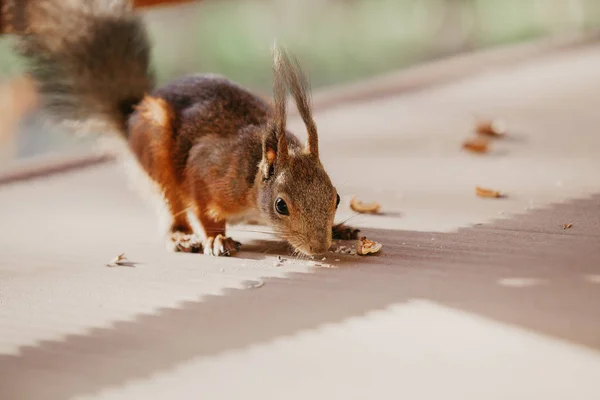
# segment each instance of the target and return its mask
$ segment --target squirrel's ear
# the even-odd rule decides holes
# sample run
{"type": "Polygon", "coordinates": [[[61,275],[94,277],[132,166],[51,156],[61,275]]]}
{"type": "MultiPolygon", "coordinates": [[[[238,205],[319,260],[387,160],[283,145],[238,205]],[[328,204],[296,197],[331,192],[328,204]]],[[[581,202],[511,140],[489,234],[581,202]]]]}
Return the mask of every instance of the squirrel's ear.
{"type": "Polygon", "coordinates": [[[287,140],[284,133],[280,134],[277,129],[275,123],[271,123],[263,141],[262,152],[262,161],[261,165],[263,176],[265,180],[272,176],[276,165],[282,165],[286,163],[288,159],[288,149],[287,140]]]}
{"type": "Polygon", "coordinates": [[[274,45],[273,64],[273,74],[274,114],[271,121],[268,126],[268,130],[263,143],[263,163],[265,170],[263,171],[266,180],[273,173],[275,164],[282,165],[287,162],[288,154],[288,145],[286,135],[286,91],[284,71],[281,64],[281,54],[278,47],[274,45]]]}

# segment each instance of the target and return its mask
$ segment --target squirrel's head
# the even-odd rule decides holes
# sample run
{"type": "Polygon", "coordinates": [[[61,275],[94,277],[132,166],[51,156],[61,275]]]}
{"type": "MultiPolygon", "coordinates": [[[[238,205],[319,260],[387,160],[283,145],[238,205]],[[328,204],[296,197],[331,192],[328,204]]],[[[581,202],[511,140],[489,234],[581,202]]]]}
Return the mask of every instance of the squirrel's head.
{"type": "Polygon", "coordinates": [[[330,248],[332,237],[332,228],[336,210],[339,203],[339,196],[319,159],[317,130],[311,114],[308,83],[296,61],[292,62],[283,50],[276,49],[274,64],[274,114],[268,126],[263,140],[262,153],[262,160],[260,164],[258,202],[261,213],[279,235],[290,243],[298,251],[307,255],[322,254],[330,248]],[[286,131],[286,97],[287,87],[291,91],[303,121],[307,128],[308,140],[305,146],[299,145],[295,137],[286,131]]]}

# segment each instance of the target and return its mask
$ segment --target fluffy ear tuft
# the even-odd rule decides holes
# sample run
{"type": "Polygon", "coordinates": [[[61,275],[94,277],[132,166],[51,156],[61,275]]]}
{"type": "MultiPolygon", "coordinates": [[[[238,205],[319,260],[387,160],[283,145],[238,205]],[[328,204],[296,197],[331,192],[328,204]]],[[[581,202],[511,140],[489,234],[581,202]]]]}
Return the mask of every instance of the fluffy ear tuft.
{"type": "Polygon", "coordinates": [[[307,129],[308,137],[307,148],[307,152],[313,154],[318,157],[318,135],[316,125],[313,119],[312,114],[310,96],[310,89],[308,80],[301,68],[298,61],[295,57],[289,57],[285,50],[277,48],[276,51],[276,61],[278,65],[279,77],[283,80],[291,92],[302,119],[307,129]]]}
{"type": "Polygon", "coordinates": [[[282,53],[280,48],[275,45],[273,51],[273,84],[274,106],[275,111],[274,120],[274,127],[276,130],[278,135],[284,133],[286,129],[286,117],[287,119],[286,110],[286,85],[285,72],[282,63],[282,53]]]}
{"type": "Polygon", "coordinates": [[[263,151],[264,179],[268,179],[273,172],[276,164],[282,165],[287,162],[288,154],[288,145],[286,135],[286,90],[284,70],[282,63],[282,54],[280,49],[275,45],[273,51],[273,68],[274,76],[273,83],[274,105],[274,113],[263,142],[263,151]]]}

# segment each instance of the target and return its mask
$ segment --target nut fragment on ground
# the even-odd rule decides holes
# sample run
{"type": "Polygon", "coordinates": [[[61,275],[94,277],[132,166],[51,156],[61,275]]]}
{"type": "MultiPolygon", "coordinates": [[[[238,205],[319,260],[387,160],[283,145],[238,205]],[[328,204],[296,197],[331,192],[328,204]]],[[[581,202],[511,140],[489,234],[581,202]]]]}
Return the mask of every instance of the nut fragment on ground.
{"type": "Polygon", "coordinates": [[[356,251],[358,255],[364,255],[373,254],[378,252],[382,249],[382,244],[374,241],[369,240],[365,237],[363,237],[356,242],[356,251]]]}
{"type": "Polygon", "coordinates": [[[476,125],[475,130],[478,134],[493,137],[503,137],[507,131],[507,127],[505,122],[501,120],[480,120],[476,125]]]}
{"type": "Polygon", "coordinates": [[[353,197],[350,203],[350,208],[354,211],[359,213],[368,214],[379,214],[381,207],[379,203],[373,202],[369,203],[365,203],[359,200],[355,197],[353,197]]]}
{"type": "Polygon", "coordinates": [[[334,253],[345,254],[356,255],[357,253],[356,249],[345,246],[342,245],[335,249],[334,253]]]}
{"type": "Polygon", "coordinates": [[[470,139],[463,142],[462,148],[469,151],[476,153],[482,153],[480,154],[487,153],[489,150],[489,143],[487,140],[479,138],[474,138],[476,139],[470,139]]]}
{"type": "Polygon", "coordinates": [[[331,264],[326,263],[322,262],[314,261],[308,261],[307,264],[308,265],[312,267],[323,268],[337,268],[331,264]]]}
{"type": "Polygon", "coordinates": [[[256,281],[248,281],[244,282],[245,289],[257,289],[261,288],[265,285],[265,281],[261,279],[260,279],[256,281]]]}
{"type": "Polygon", "coordinates": [[[506,196],[502,193],[502,192],[476,186],[476,195],[480,197],[487,198],[501,198],[506,196]]]}
{"type": "Polygon", "coordinates": [[[108,263],[106,265],[107,267],[128,266],[132,266],[132,264],[126,257],[124,253],[122,253],[116,257],[108,263]]]}
{"type": "Polygon", "coordinates": [[[282,267],[285,263],[288,260],[283,258],[279,255],[278,254],[277,259],[274,264],[276,268],[277,267],[282,267]]]}
{"type": "Polygon", "coordinates": [[[574,225],[571,223],[566,223],[568,224],[564,224],[563,227],[564,230],[569,229],[574,225]]]}

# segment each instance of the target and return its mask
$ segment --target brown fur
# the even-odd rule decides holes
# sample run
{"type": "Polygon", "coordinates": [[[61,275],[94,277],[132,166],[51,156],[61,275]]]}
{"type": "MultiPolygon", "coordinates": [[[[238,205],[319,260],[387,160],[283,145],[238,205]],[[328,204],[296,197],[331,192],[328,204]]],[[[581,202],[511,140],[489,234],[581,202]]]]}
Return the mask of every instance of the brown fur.
{"type": "Polygon", "coordinates": [[[130,149],[136,156],[141,165],[152,180],[158,184],[164,196],[171,215],[173,219],[170,230],[188,233],[192,232],[186,217],[186,205],[189,201],[185,198],[178,182],[176,172],[172,163],[174,148],[173,138],[175,129],[174,123],[176,119],[174,112],[170,105],[163,99],[150,96],[146,96],[136,108],[136,113],[130,118],[129,141],[130,149]]]}
{"type": "Polygon", "coordinates": [[[148,62],[148,44],[142,24],[122,2],[109,7],[101,0],[87,0],[82,10],[48,0],[38,0],[45,14],[56,18],[45,22],[43,28],[29,29],[30,34],[23,39],[23,54],[35,63],[34,71],[47,99],[48,109],[63,118],[78,120],[95,119],[116,130],[125,138],[131,151],[150,179],[156,184],[167,203],[172,221],[169,230],[170,237],[182,238],[192,232],[188,211],[197,218],[206,236],[204,254],[229,255],[237,248],[237,242],[225,237],[226,223],[246,215],[257,214],[298,251],[307,254],[323,253],[330,247],[337,193],[319,160],[317,130],[311,115],[308,83],[296,61],[292,62],[284,51],[276,49],[274,65],[274,104],[270,104],[227,79],[213,75],[196,75],[175,80],[163,88],[150,91],[152,78],[148,62]],[[289,88],[308,130],[308,144],[304,145],[286,129],[286,93],[289,88]],[[70,20],[67,31],[59,26],[66,19],[70,20]],[[283,200],[288,210],[275,210],[283,200]]]}

